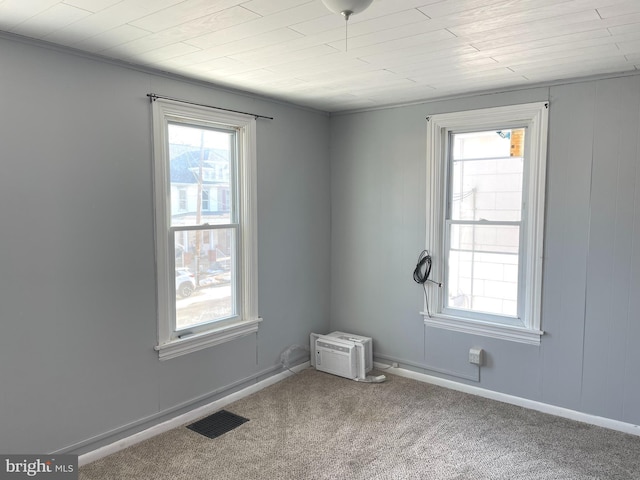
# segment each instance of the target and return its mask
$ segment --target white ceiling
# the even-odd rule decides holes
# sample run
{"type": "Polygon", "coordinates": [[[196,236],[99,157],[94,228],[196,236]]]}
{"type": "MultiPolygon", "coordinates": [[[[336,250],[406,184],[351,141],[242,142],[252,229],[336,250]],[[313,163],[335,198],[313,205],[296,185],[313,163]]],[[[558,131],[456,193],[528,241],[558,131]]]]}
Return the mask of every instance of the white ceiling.
{"type": "Polygon", "coordinates": [[[635,70],[640,66],[640,0],[375,0],[369,9],[349,19],[348,48],[345,52],[345,24],[342,16],[330,13],[319,0],[0,0],[0,30],[31,37],[108,57],[256,93],[331,112],[410,102],[478,91],[513,87],[578,76],[635,70]]]}

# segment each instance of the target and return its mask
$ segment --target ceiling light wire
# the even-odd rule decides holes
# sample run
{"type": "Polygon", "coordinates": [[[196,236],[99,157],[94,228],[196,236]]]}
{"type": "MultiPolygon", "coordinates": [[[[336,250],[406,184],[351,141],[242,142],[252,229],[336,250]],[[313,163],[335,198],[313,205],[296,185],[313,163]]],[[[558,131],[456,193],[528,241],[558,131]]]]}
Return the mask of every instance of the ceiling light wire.
{"type": "Polygon", "coordinates": [[[360,13],[368,8],[372,4],[373,0],[321,0],[327,8],[334,13],[340,13],[345,19],[345,53],[348,49],[348,21],[351,15],[360,13]]]}
{"type": "Polygon", "coordinates": [[[353,12],[349,10],[345,10],[340,13],[345,17],[345,52],[349,51],[348,50],[348,21],[353,12]]]}

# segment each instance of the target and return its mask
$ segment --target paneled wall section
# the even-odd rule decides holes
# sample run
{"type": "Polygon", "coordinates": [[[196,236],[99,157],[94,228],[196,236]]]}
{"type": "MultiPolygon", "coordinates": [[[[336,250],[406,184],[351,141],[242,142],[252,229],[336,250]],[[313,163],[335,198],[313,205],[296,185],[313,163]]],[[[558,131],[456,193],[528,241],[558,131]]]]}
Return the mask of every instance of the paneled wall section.
{"type": "Polygon", "coordinates": [[[568,83],[544,88],[450,100],[333,117],[332,122],[332,328],[373,336],[375,353],[402,361],[411,368],[469,383],[473,367],[467,361],[469,347],[484,347],[487,354],[478,385],[484,388],[629,423],[640,424],[640,385],[635,358],[640,338],[640,134],[640,75],[568,83]],[[426,115],[543,100],[550,100],[549,147],[546,198],[542,325],[545,334],[539,347],[425,327],[419,313],[423,308],[423,289],[411,281],[412,270],[425,242],[425,188],[426,115]]]}

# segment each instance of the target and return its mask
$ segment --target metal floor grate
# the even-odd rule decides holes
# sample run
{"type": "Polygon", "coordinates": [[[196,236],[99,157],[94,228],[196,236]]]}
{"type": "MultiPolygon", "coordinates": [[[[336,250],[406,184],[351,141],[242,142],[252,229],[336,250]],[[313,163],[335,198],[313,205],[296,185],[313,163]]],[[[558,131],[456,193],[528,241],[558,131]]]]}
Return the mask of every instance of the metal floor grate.
{"type": "Polygon", "coordinates": [[[186,427],[191,430],[209,438],[215,438],[224,434],[249,421],[249,419],[239,416],[225,410],[221,410],[186,427]]]}

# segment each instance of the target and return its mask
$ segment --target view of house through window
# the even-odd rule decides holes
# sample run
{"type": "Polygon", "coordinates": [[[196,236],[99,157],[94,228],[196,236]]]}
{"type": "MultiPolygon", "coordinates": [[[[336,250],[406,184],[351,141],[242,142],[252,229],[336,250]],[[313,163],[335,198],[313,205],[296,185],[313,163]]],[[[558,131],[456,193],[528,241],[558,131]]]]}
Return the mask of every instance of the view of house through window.
{"type": "Polygon", "coordinates": [[[521,243],[525,128],[450,134],[449,193],[445,233],[447,252],[445,308],[449,308],[518,318],[519,278],[519,260],[521,243]]]}
{"type": "Polygon", "coordinates": [[[171,213],[170,226],[175,254],[174,264],[175,274],[175,329],[179,331],[201,324],[228,318],[237,314],[237,300],[235,284],[236,246],[238,231],[237,214],[234,202],[233,182],[236,148],[236,131],[210,128],[169,122],[168,129],[170,173],[170,193],[171,213]]]}

